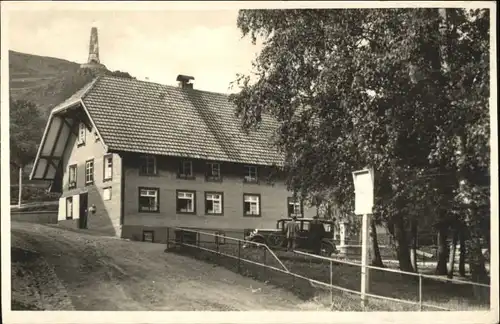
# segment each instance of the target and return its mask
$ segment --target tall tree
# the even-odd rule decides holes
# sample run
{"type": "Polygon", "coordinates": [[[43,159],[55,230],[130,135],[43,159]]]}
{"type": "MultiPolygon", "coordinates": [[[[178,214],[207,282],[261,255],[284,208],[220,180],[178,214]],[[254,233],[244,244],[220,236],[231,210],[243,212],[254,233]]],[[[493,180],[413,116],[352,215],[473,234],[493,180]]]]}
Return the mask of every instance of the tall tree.
{"type": "MultiPolygon", "coordinates": [[[[447,224],[452,215],[446,206],[457,205],[453,200],[454,191],[458,186],[456,165],[449,162],[455,148],[449,144],[456,135],[454,124],[469,107],[456,102],[458,96],[471,103],[466,93],[460,94],[461,69],[471,74],[477,64],[482,72],[488,67],[486,58],[467,61],[474,51],[481,58],[488,47],[484,42],[476,49],[462,39],[465,32],[484,41],[486,36],[479,35],[487,24],[484,13],[453,9],[450,13],[456,22],[442,38],[443,18],[436,9],[382,9],[312,10],[240,10],[237,24],[244,36],[249,35],[254,43],[260,37],[264,46],[254,64],[255,76],[240,76],[237,81],[242,91],[232,96],[245,129],[257,128],[266,114],[278,122],[275,144],[284,152],[288,187],[308,198],[324,191],[339,203],[341,210],[348,215],[353,209],[353,189],[351,172],[367,165],[373,166],[376,173],[376,203],[374,217],[386,223],[395,240],[401,270],[413,270],[409,251],[411,228],[417,218],[427,216],[409,212],[415,204],[428,205],[439,223],[447,224]],[[454,68],[452,74],[443,67],[443,46],[463,55],[447,56],[459,69],[454,68]]],[[[487,125],[484,118],[469,129],[475,135],[474,150],[462,150],[464,156],[488,164],[487,125]]],[[[484,104],[474,108],[478,116],[483,116],[488,107],[484,89],[487,85],[484,76],[480,82],[484,86],[476,91],[484,104]]],[[[447,226],[441,226],[445,238],[447,226]]]]}
{"type": "Polygon", "coordinates": [[[10,104],[10,153],[11,164],[15,165],[19,171],[19,189],[18,204],[20,207],[22,200],[22,186],[23,170],[26,165],[32,162],[36,155],[42,132],[40,130],[44,128],[45,122],[38,108],[31,102],[21,100],[11,101],[10,104]]]}
{"type": "Polygon", "coordinates": [[[437,131],[435,150],[430,155],[436,160],[440,159],[447,169],[454,173],[454,215],[451,222],[458,231],[463,223],[467,226],[470,245],[468,250],[472,274],[478,280],[486,274],[481,248],[489,245],[489,198],[490,136],[489,113],[489,60],[490,10],[458,10],[442,9],[440,13],[442,18],[441,37],[441,56],[442,64],[441,73],[446,81],[446,90],[439,94],[447,104],[441,106],[440,113],[446,120],[437,131]]]}

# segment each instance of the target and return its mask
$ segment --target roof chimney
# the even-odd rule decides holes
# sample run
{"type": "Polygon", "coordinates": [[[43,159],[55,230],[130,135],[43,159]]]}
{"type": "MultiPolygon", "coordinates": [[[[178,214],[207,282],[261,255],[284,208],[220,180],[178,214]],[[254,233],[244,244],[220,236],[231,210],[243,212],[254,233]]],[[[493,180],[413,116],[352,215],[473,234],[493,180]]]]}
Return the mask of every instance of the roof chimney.
{"type": "Polygon", "coordinates": [[[178,81],[178,86],[184,89],[193,89],[193,83],[190,83],[191,80],[194,80],[194,77],[190,76],[182,75],[178,75],[176,81],[178,81]]]}

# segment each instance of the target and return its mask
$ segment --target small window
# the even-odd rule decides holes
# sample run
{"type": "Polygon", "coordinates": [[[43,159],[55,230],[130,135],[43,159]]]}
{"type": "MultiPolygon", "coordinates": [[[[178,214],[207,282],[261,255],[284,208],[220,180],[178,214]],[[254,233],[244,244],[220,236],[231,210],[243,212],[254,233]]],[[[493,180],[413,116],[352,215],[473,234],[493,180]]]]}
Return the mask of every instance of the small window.
{"type": "Polygon", "coordinates": [[[73,219],[73,199],[72,197],[68,197],[67,199],[66,197],[66,219],[73,219]]]}
{"type": "Polygon", "coordinates": [[[112,191],[111,187],[108,187],[103,189],[103,200],[106,201],[111,200],[112,191]]]}
{"type": "Polygon", "coordinates": [[[193,168],[192,161],[186,160],[182,160],[184,161],[181,161],[179,166],[178,177],[186,179],[187,178],[192,178],[193,176],[193,168]]]}
{"type": "Polygon", "coordinates": [[[94,131],[95,142],[101,141],[100,140],[100,138],[97,132],[98,131],[94,131]]]}
{"type": "Polygon", "coordinates": [[[177,212],[180,213],[195,213],[195,192],[189,191],[178,191],[177,194],[177,212]]]}
{"type": "Polygon", "coordinates": [[[143,175],[156,175],[157,171],[157,167],[156,158],[155,156],[148,155],[144,155],[140,157],[140,174],[143,175]]]}
{"type": "Polygon", "coordinates": [[[250,194],[244,194],[244,216],[260,216],[260,195],[250,194]]]}
{"type": "Polygon", "coordinates": [[[220,181],[221,179],[221,172],[220,163],[218,163],[210,162],[206,164],[206,180],[209,181],[220,181]]]}
{"type": "Polygon", "coordinates": [[[86,185],[93,184],[94,182],[94,161],[93,159],[91,160],[86,161],[85,174],[85,181],[86,185]]]}
{"type": "Polygon", "coordinates": [[[222,215],[223,213],[223,193],[207,192],[205,194],[205,213],[209,215],[222,215]]]}
{"type": "Polygon", "coordinates": [[[306,222],[302,222],[302,230],[305,231],[309,231],[310,227],[310,222],[304,221],[306,222]]]}
{"type": "Polygon", "coordinates": [[[287,200],[288,212],[288,217],[294,217],[292,216],[299,217],[297,218],[303,217],[303,207],[302,203],[298,200],[295,200],[291,197],[290,196],[287,200]]]}
{"type": "Polygon", "coordinates": [[[76,164],[74,165],[69,166],[68,187],[69,189],[73,189],[76,188],[77,184],[77,166],[76,164]]]}
{"type": "Polygon", "coordinates": [[[244,180],[245,182],[254,183],[258,181],[257,168],[258,167],[252,166],[245,166],[245,173],[244,180]]]}
{"type": "Polygon", "coordinates": [[[112,155],[105,155],[103,161],[103,180],[105,181],[112,180],[113,168],[113,159],[112,155]]]}
{"type": "Polygon", "coordinates": [[[159,190],[156,188],[139,188],[139,212],[159,212],[159,190]]]}
{"type": "Polygon", "coordinates": [[[216,245],[217,244],[222,245],[226,243],[226,236],[224,232],[214,232],[216,233],[214,234],[218,236],[214,236],[216,245]]]}
{"type": "Polygon", "coordinates": [[[145,242],[149,242],[153,243],[154,241],[154,231],[143,231],[143,241],[145,242]]]}
{"type": "Polygon", "coordinates": [[[83,145],[85,144],[86,134],[86,127],[84,123],[80,123],[79,127],[78,144],[79,145],[83,145]]]}

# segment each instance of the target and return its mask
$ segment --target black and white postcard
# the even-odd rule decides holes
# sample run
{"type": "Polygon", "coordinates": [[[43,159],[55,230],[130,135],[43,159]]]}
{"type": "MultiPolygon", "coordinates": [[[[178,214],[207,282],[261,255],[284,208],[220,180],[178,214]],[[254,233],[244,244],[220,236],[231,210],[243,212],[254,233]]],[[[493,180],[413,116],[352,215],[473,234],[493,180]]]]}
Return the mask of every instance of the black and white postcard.
{"type": "Polygon", "coordinates": [[[1,25],[2,318],[5,323],[412,323],[498,323],[498,150],[496,64],[496,2],[312,1],[253,2],[137,1],[2,1],[1,25]]]}

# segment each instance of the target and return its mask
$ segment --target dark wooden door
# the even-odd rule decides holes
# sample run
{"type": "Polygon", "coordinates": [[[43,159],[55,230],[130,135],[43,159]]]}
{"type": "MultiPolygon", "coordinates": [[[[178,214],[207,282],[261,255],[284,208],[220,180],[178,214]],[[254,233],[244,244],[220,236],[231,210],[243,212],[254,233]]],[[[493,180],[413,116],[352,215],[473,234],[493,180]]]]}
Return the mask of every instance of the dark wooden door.
{"type": "Polygon", "coordinates": [[[79,228],[82,229],[86,229],[87,227],[88,206],[88,193],[84,193],[80,194],[80,199],[79,224],[79,228]]]}

